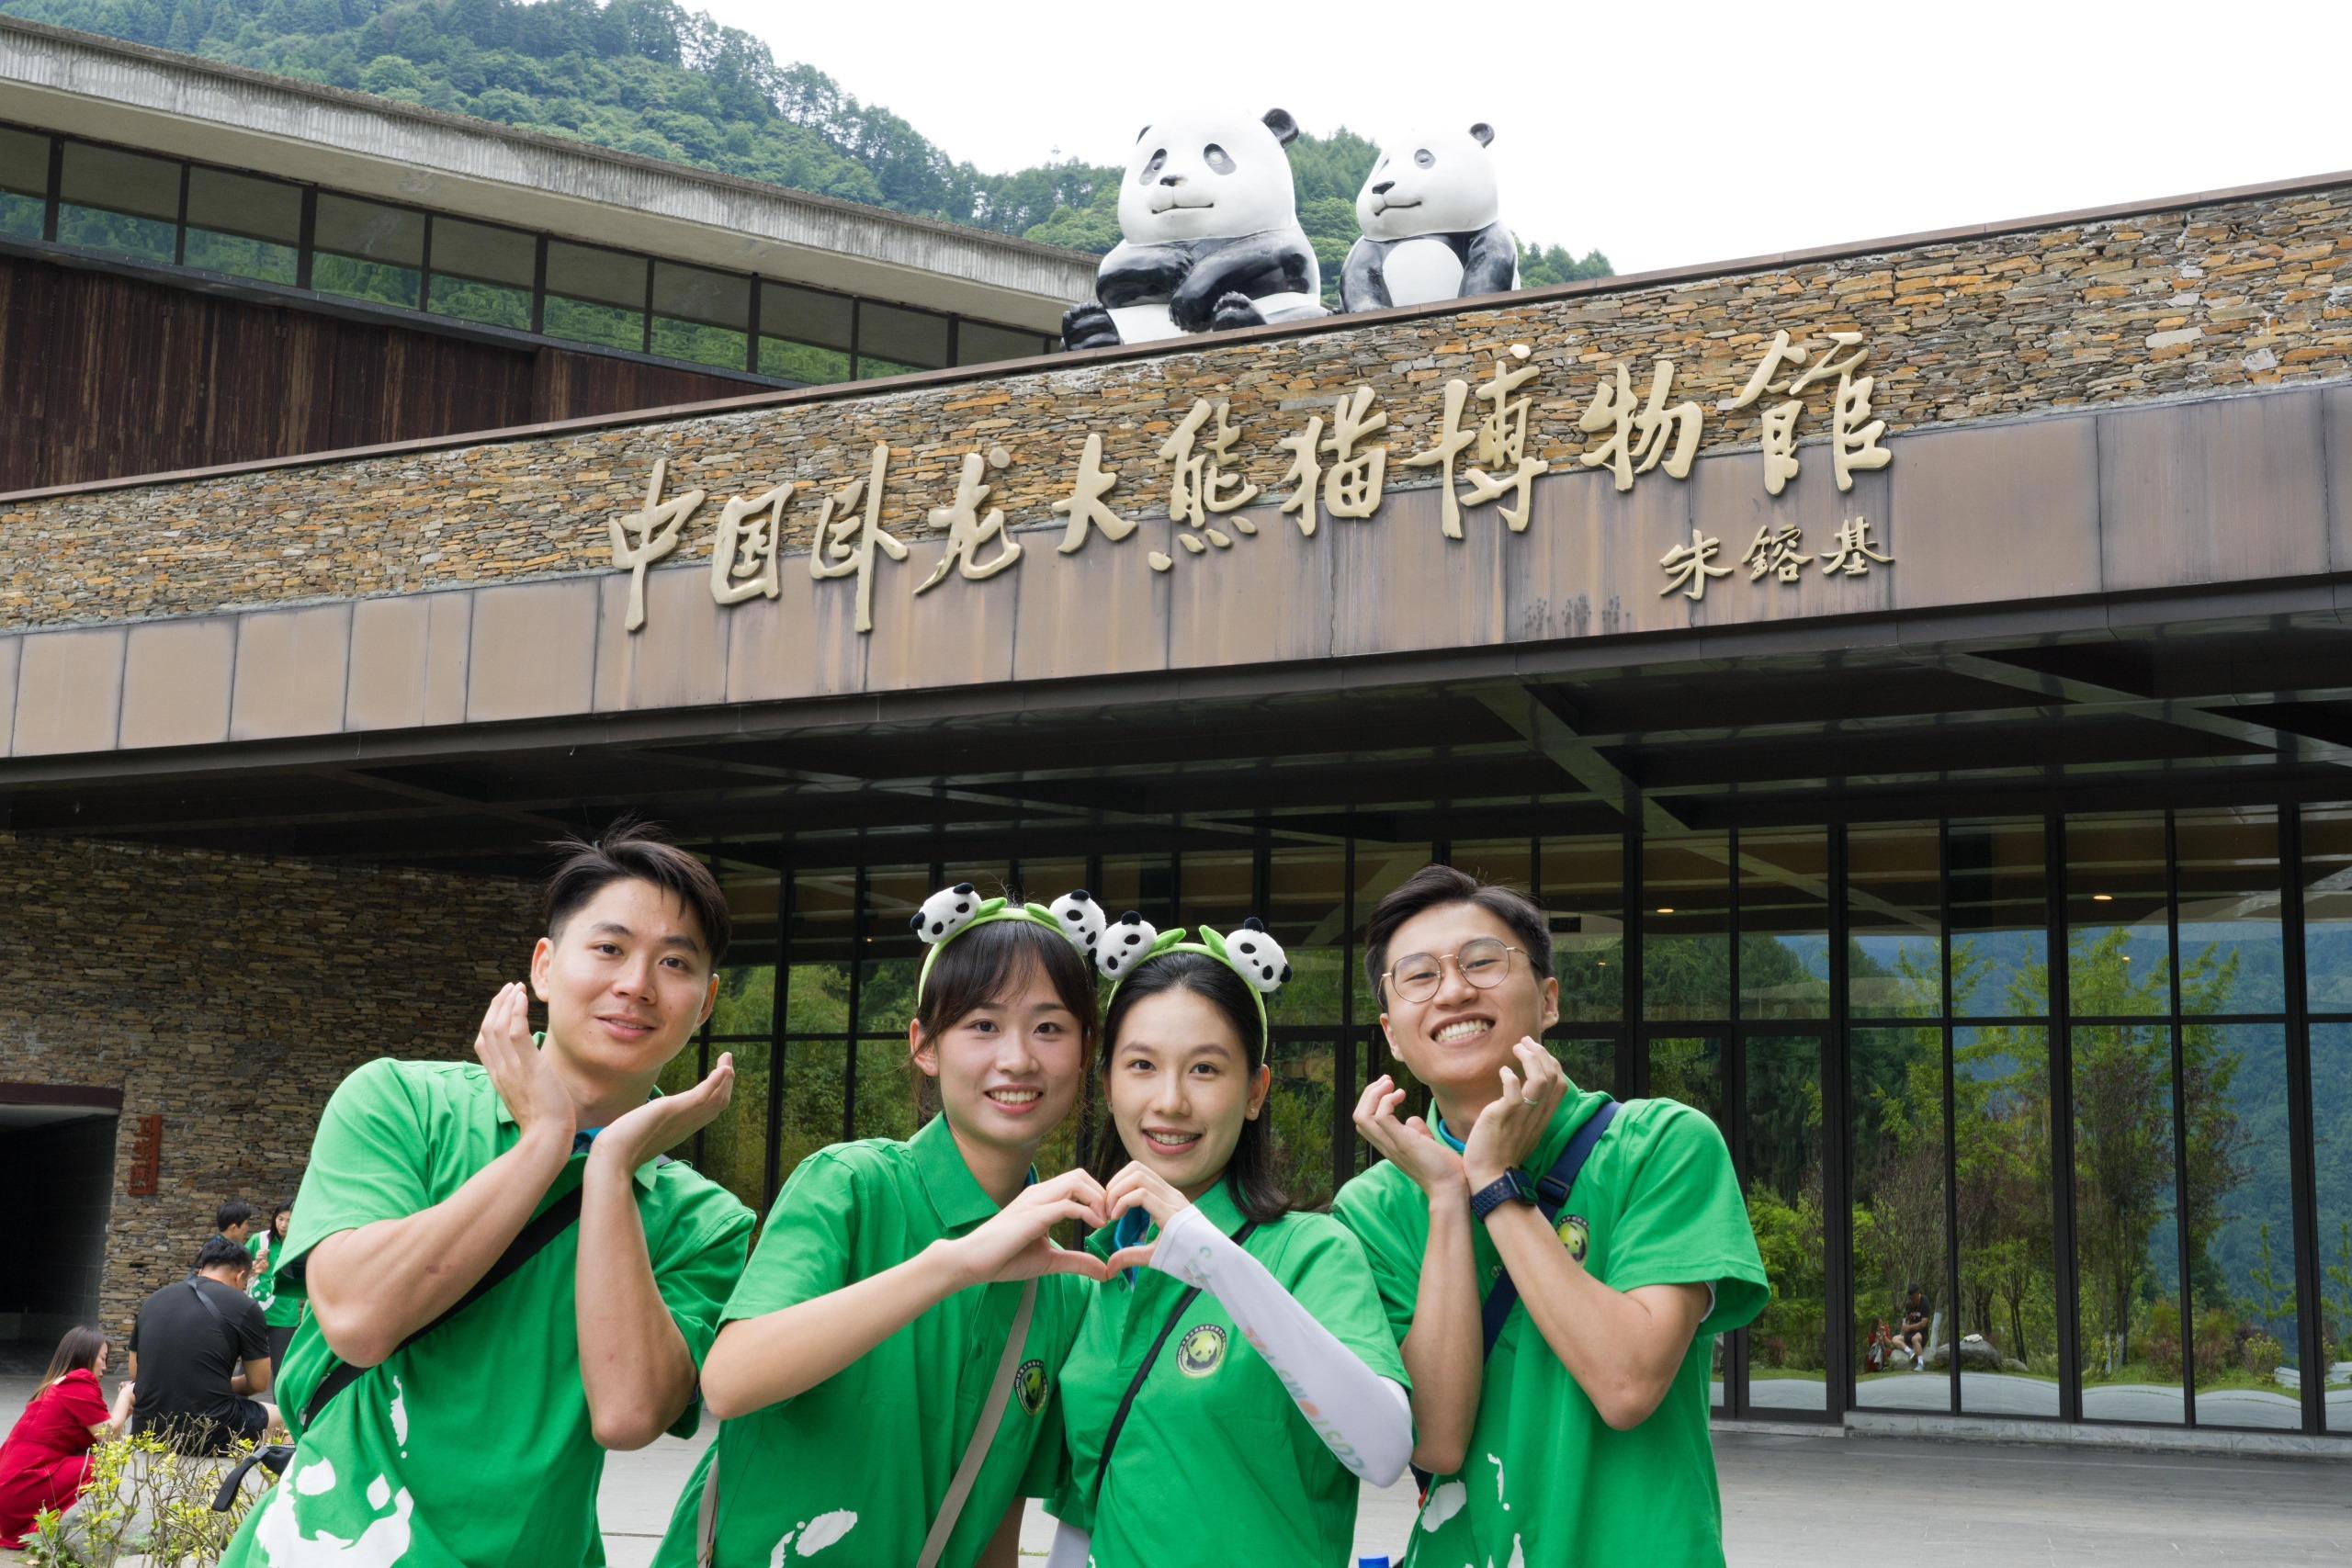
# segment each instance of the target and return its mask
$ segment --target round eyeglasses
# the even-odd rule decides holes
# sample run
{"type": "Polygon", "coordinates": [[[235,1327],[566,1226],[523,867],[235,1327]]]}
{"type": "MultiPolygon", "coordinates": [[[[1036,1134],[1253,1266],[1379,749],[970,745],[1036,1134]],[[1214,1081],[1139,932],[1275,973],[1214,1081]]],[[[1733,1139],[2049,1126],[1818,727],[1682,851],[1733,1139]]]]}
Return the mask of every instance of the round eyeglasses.
{"type": "Polygon", "coordinates": [[[1510,954],[1525,951],[1491,938],[1479,938],[1464,944],[1456,953],[1442,957],[1420,952],[1399,959],[1382,976],[1399,999],[1417,1003],[1430,1000],[1441,987],[1444,962],[1451,960],[1469,986],[1487,990],[1500,985],[1509,974],[1510,954]]]}

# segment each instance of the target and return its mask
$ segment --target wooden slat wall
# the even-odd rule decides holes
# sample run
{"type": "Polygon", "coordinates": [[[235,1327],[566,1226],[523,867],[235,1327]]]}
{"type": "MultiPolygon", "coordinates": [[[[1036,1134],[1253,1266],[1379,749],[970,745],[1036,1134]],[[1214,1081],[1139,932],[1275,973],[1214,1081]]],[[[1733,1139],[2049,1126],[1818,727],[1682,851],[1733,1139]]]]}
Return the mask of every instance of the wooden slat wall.
{"type": "Polygon", "coordinates": [[[119,276],[0,256],[0,491],[126,475],[153,473],[729,396],[752,389],[743,382],[554,347],[514,348],[198,292],[119,276]]]}

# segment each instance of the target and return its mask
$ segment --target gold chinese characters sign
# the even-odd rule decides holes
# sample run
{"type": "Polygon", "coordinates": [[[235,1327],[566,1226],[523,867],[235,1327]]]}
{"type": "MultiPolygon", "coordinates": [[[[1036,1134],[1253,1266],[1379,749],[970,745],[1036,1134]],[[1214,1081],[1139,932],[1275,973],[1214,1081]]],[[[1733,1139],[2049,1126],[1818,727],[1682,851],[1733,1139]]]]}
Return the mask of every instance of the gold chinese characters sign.
{"type": "MultiPolygon", "coordinates": [[[[1513,534],[1529,526],[1532,482],[1555,466],[1525,453],[1537,367],[1526,344],[1513,344],[1477,387],[1459,378],[1445,382],[1436,434],[1426,448],[1396,458],[1398,468],[1437,471],[1444,536],[1464,539],[1464,511],[1490,505],[1513,534]]],[[[1772,397],[1761,414],[1762,488],[1776,497],[1801,470],[1796,448],[1809,388],[1823,387],[1829,402],[1828,454],[1837,490],[1849,491],[1856,473],[1887,467],[1883,421],[1871,417],[1874,377],[1860,373],[1870,354],[1860,333],[1838,331],[1802,340],[1779,331],[1739,394],[1716,405],[1724,414],[1772,397]]],[[[1373,441],[1389,425],[1369,386],[1357,386],[1275,445],[1293,456],[1279,512],[1312,538],[1321,513],[1352,524],[1376,521],[1391,466],[1388,446],[1373,441]]],[[[1586,468],[1607,468],[1620,492],[1657,467],[1677,480],[1689,479],[1706,415],[1695,400],[1673,401],[1674,362],[1654,361],[1645,395],[1622,360],[1604,371],[1577,428],[1598,439],[1575,460],[1586,468]]],[[[1157,451],[1169,468],[1167,508],[1178,547],[1193,557],[1227,549],[1259,525],[1238,511],[1261,494],[1238,473],[1234,449],[1242,437],[1225,400],[1196,400],[1157,451]]],[[[1724,541],[1698,528],[1659,558],[1660,592],[1702,601],[1712,581],[1745,570],[1748,583],[1795,586],[1808,566],[1834,577],[1858,577],[1892,563],[1864,517],[1852,517],[1813,549],[1796,525],[1765,523],[1734,565],[1719,565],[1724,541]]],[[[813,580],[854,579],[857,632],[870,634],[877,558],[903,564],[909,547],[880,526],[890,448],[877,442],[863,471],[819,495],[808,570],[813,580]]],[[[1025,550],[990,499],[989,475],[1012,462],[1003,446],[964,454],[952,501],[927,513],[944,536],[945,553],[910,593],[920,597],[954,573],[982,581],[1017,566],[1025,550]]],[[[720,605],[779,594],[779,550],[786,508],[822,481],[790,479],[722,503],[709,562],[709,591],[720,605]]],[[[708,498],[700,489],[665,496],[667,458],[656,459],[642,505],[608,522],[613,568],[631,573],[627,630],[644,626],[644,573],[678,548],[684,525],[708,498]]],[[[1102,436],[1087,434],[1068,496],[1049,507],[1066,522],[1057,553],[1078,552],[1098,533],[1114,547],[1138,526],[1111,502],[1120,471],[1104,467],[1102,436]]],[[[1155,548],[1142,558],[1152,572],[1171,571],[1176,558],[1155,548]]]]}

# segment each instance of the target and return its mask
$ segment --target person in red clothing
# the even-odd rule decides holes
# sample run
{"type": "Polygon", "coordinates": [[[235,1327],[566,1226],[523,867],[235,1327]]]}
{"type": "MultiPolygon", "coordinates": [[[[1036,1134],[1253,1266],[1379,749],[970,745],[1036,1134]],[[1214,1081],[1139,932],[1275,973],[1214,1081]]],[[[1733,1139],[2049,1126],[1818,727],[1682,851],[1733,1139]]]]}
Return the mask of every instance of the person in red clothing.
{"type": "Polygon", "coordinates": [[[84,1325],[66,1331],[34,1395],[0,1448],[0,1549],[21,1550],[40,1510],[70,1508],[88,1481],[92,1450],[98,1441],[121,1434],[128,1421],[134,1395],[133,1384],[124,1382],[109,1409],[99,1383],[107,1368],[110,1343],[96,1328],[84,1325]]]}

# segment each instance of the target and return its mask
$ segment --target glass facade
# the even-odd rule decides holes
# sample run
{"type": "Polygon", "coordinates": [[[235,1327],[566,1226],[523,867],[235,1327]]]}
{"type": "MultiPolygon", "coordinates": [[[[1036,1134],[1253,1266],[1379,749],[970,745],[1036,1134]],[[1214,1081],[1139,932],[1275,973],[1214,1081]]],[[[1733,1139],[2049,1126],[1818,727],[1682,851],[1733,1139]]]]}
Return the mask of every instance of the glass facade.
{"type": "Polygon", "coordinates": [[[414,312],[794,385],[829,384],[1054,353],[1058,340],[1050,334],[712,269],[242,172],[0,125],[0,240],[41,244],[254,284],[309,290],[352,303],[414,312]]]}
{"type": "MultiPolygon", "coordinates": [[[[791,840],[709,846],[741,924],[707,1039],[672,1070],[680,1085],[729,1050],[740,1072],[736,1113],[701,1135],[700,1164],[762,1210],[801,1156],[841,1137],[906,1136],[927,1112],[905,1046],[918,953],[904,917],[932,888],[959,879],[1042,900],[1083,885],[1109,908],[1225,925],[1259,913],[1287,949],[1296,977],[1272,1003],[1272,1126],[1281,1173],[1298,1201],[1319,1206],[1365,1161],[1349,1111],[1372,1076],[1395,1071],[1361,974],[1363,925],[1377,898],[1431,857],[1525,887],[1550,919],[1563,1009],[1549,1043],[1579,1085],[1683,1100],[1715,1120],[1734,1155],[1774,1295],[1760,1319],[1717,1345],[1717,1404],[1727,1416],[1833,1420],[1846,1408],[2262,1429],[2352,1431],[2352,806],[2207,810],[1460,841],[1215,840],[1179,852],[968,858],[928,864],[810,865],[791,840]]],[[[1045,1151],[1041,1169],[1080,1159],[1097,1130],[1091,1104],[1045,1151]]]]}

